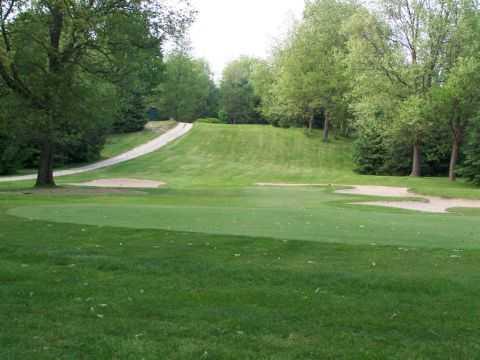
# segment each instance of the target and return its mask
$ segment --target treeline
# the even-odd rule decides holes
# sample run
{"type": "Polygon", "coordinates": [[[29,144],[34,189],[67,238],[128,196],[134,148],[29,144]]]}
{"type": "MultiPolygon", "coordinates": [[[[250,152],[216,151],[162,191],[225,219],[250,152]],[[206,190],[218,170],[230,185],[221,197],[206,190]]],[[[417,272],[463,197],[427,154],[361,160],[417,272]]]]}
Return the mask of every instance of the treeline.
{"type": "Polygon", "coordinates": [[[478,3],[474,1],[430,0],[383,0],[366,7],[355,2],[335,0],[317,0],[307,2],[304,15],[274,49],[268,61],[241,59],[239,63],[250,63],[248,82],[243,81],[243,88],[253,88],[252,106],[261,116],[257,118],[277,126],[292,126],[323,127],[324,141],[328,141],[330,128],[338,134],[355,137],[355,159],[358,172],[365,174],[400,175],[448,175],[452,181],[459,174],[476,183],[480,183],[480,15],[478,3]]]}
{"type": "Polygon", "coordinates": [[[223,72],[220,84],[216,84],[208,64],[205,60],[194,58],[187,49],[176,50],[167,56],[165,64],[166,71],[164,81],[158,88],[151,102],[152,107],[156,109],[156,115],[158,119],[173,119],[179,121],[194,121],[201,119],[233,124],[267,123],[260,111],[260,98],[256,93],[253,86],[253,75],[260,60],[247,57],[243,57],[228,64],[223,72]]]}

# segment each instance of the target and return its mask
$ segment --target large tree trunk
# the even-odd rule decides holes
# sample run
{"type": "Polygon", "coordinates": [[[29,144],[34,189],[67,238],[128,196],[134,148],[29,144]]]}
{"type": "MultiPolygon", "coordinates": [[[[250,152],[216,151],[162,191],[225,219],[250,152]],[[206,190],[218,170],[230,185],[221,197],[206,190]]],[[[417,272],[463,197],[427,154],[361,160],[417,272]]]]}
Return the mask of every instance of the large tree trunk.
{"type": "Polygon", "coordinates": [[[449,180],[451,181],[455,181],[456,179],[456,175],[455,173],[457,161],[458,161],[460,144],[459,143],[456,138],[453,140],[449,170],[449,180]]]}
{"type": "Polygon", "coordinates": [[[328,111],[326,111],[325,114],[325,118],[323,132],[323,142],[325,142],[325,143],[329,141],[329,135],[330,119],[330,115],[328,111]]]}
{"type": "Polygon", "coordinates": [[[45,141],[42,146],[39,161],[38,167],[38,171],[36,183],[36,187],[54,187],[55,185],[53,174],[53,147],[50,141],[45,141]]]}
{"type": "Polygon", "coordinates": [[[410,176],[415,177],[420,177],[421,175],[421,148],[419,144],[414,144],[413,149],[413,154],[412,171],[410,176]]]}
{"type": "MultiPolygon", "coordinates": [[[[49,119],[52,123],[56,122],[55,102],[56,98],[60,96],[57,91],[57,82],[61,76],[62,66],[62,62],[60,49],[60,45],[64,23],[64,8],[61,2],[54,2],[50,9],[49,37],[51,49],[48,54],[50,76],[53,75],[53,80],[50,85],[51,89],[48,98],[49,105],[49,110],[51,118],[49,119]]],[[[54,151],[51,136],[46,135],[41,146],[40,158],[39,159],[36,187],[51,187],[55,186],[53,174],[53,155],[54,151]]]]}
{"type": "Polygon", "coordinates": [[[455,173],[456,167],[459,157],[460,146],[461,146],[463,135],[463,129],[459,126],[455,126],[457,127],[452,127],[453,129],[453,139],[452,146],[450,163],[449,168],[449,180],[451,181],[455,181],[456,179],[456,175],[455,173]]]}
{"type": "Polygon", "coordinates": [[[314,113],[312,113],[309,119],[308,125],[309,129],[310,134],[311,133],[313,129],[314,117],[314,113]]]}

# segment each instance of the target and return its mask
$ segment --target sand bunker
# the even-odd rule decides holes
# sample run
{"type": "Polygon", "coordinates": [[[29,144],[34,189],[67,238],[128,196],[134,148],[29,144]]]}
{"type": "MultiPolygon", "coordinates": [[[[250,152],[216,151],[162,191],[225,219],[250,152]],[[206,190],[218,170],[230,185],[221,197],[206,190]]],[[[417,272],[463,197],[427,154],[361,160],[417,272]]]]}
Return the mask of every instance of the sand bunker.
{"type": "Polygon", "coordinates": [[[459,208],[480,208],[480,200],[452,199],[448,199],[436,197],[427,197],[415,195],[421,199],[418,201],[381,201],[359,202],[352,203],[356,205],[361,205],[380,206],[425,212],[434,213],[448,213],[448,209],[459,208]]]}
{"type": "Polygon", "coordinates": [[[395,187],[369,186],[354,186],[350,189],[336,191],[336,193],[345,194],[376,196],[403,197],[414,197],[419,200],[380,201],[355,202],[354,205],[362,205],[379,206],[433,213],[448,213],[448,210],[454,208],[480,208],[480,200],[455,199],[451,199],[429,196],[424,196],[409,192],[407,188],[395,187]]]}
{"type": "MultiPolygon", "coordinates": [[[[334,192],[338,194],[356,195],[386,197],[403,198],[412,198],[412,200],[366,201],[368,202],[355,202],[350,204],[359,205],[379,206],[424,212],[431,213],[448,213],[448,209],[459,208],[480,208],[480,200],[456,199],[450,199],[438,197],[420,195],[410,192],[407,188],[401,187],[371,186],[359,185],[335,185],[341,187],[349,187],[346,189],[341,189],[334,192]]],[[[281,183],[259,183],[258,186],[287,187],[324,186],[336,186],[331,184],[303,184],[281,183]]]]}
{"type": "Polygon", "coordinates": [[[328,184],[312,184],[284,183],[258,183],[255,185],[263,187],[309,187],[328,186],[328,184]]]}
{"type": "Polygon", "coordinates": [[[162,186],[166,185],[166,183],[157,181],[144,180],[136,179],[101,179],[83,183],[68,184],[74,186],[92,187],[105,188],[123,188],[146,189],[151,189],[158,188],[162,186]]]}
{"type": "Polygon", "coordinates": [[[416,197],[416,195],[409,192],[407,188],[397,187],[375,186],[369,186],[359,185],[351,188],[339,190],[335,191],[335,192],[340,194],[359,195],[375,196],[388,197],[416,197]]]}

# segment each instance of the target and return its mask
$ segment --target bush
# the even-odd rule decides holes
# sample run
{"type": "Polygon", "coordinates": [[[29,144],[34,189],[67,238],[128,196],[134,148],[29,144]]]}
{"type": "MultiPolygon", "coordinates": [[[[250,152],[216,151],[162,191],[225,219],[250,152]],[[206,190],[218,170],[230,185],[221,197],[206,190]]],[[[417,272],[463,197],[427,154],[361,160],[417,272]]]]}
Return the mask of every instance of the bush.
{"type": "Polygon", "coordinates": [[[383,141],[383,145],[385,148],[385,152],[384,163],[378,174],[385,175],[405,176],[410,174],[412,163],[412,145],[402,139],[396,137],[385,135],[386,136],[383,141]]]}
{"type": "Polygon", "coordinates": [[[387,150],[384,141],[384,131],[377,125],[373,122],[369,122],[366,124],[361,125],[358,129],[358,136],[354,144],[354,161],[356,165],[356,171],[361,174],[378,175],[383,172],[387,154],[387,150]]]}
{"type": "Polygon", "coordinates": [[[0,133],[0,175],[5,175],[14,173],[22,166],[25,159],[26,151],[24,151],[24,146],[20,143],[14,137],[4,133],[0,133]]]}
{"type": "Polygon", "coordinates": [[[147,111],[142,97],[140,94],[134,93],[130,97],[125,99],[119,115],[116,119],[113,124],[113,129],[114,133],[126,133],[139,131],[143,130],[148,121],[147,118],[147,111]]]}
{"type": "Polygon", "coordinates": [[[224,110],[220,110],[218,114],[218,117],[221,123],[229,123],[229,120],[228,115],[224,110]]]}
{"type": "Polygon", "coordinates": [[[215,124],[221,124],[223,123],[220,119],[216,118],[201,118],[196,121],[196,123],[200,123],[215,124]]]}
{"type": "Polygon", "coordinates": [[[465,159],[462,166],[457,173],[465,178],[470,182],[476,185],[480,185],[480,123],[471,129],[470,133],[470,137],[468,138],[464,153],[465,159]]]}
{"type": "Polygon", "coordinates": [[[5,175],[14,173],[19,169],[23,167],[26,160],[30,155],[33,150],[29,147],[27,137],[28,129],[25,125],[25,120],[28,116],[28,112],[24,111],[23,103],[17,101],[14,97],[6,95],[0,98],[0,175],[5,175]]]}

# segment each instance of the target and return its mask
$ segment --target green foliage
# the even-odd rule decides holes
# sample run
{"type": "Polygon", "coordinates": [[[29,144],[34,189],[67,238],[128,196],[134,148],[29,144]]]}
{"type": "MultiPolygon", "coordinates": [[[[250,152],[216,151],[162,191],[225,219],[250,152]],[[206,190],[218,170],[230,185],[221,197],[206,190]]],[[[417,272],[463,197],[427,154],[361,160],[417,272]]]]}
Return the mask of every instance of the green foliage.
{"type": "Polygon", "coordinates": [[[22,166],[24,161],[27,156],[26,154],[27,150],[25,144],[20,141],[16,136],[12,134],[12,130],[10,127],[8,130],[0,127],[0,175],[5,175],[15,173],[16,170],[22,166]]]}
{"type": "Polygon", "coordinates": [[[424,166],[425,173],[442,174],[449,160],[444,153],[446,143],[456,140],[451,154],[461,143],[464,131],[475,108],[476,87],[478,72],[475,64],[480,36],[478,29],[479,11],[472,2],[433,1],[435,5],[415,0],[407,1],[388,0],[381,2],[377,13],[364,8],[358,11],[343,28],[350,35],[346,62],[353,89],[350,95],[350,101],[357,116],[361,118],[382,112],[385,126],[391,128],[390,135],[394,144],[410,144],[423,152],[422,157],[426,162],[424,166]]]}
{"type": "Polygon", "coordinates": [[[480,119],[477,117],[475,120],[475,124],[471,126],[469,135],[466,146],[465,153],[465,159],[459,173],[464,177],[470,182],[476,185],[480,186],[480,119]]]}
{"type": "Polygon", "coordinates": [[[225,124],[229,122],[228,115],[224,110],[219,110],[218,115],[218,119],[219,117],[220,122],[225,123],[225,124]]]}
{"type": "Polygon", "coordinates": [[[215,118],[201,118],[197,120],[196,119],[196,123],[203,124],[201,123],[208,124],[220,124],[225,123],[220,120],[221,119],[215,118]]]}
{"type": "Polygon", "coordinates": [[[218,89],[213,81],[211,72],[207,63],[203,60],[194,59],[184,51],[178,50],[167,56],[164,82],[158,87],[156,95],[152,97],[152,103],[158,107],[163,117],[183,121],[192,122],[199,117],[205,117],[216,116],[218,109],[218,89]]]}
{"type": "Polygon", "coordinates": [[[247,57],[243,57],[228,64],[223,73],[220,91],[221,91],[221,98],[220,105],[222,113],[219,117],[229,123],[235,124],[250,123],[265,123],[258,110],[260,99],[255,92],[252,79],[255,67],[259,60],[247,57]]]}
{"type": "Polygon", "coordinates": [[[20,101],[9,91],[4,91],[2,94],[0,89],[0,175],[12,174],[22,167],[27,160],[31,156],[32,150],[28,140],[28,131],[25,127],[25,123],[28,122],[28,118],[29,114],[27,106],[20,101]]]}
{"type": "Polygon", "coordinates": [[[353,155],[356,166],[356,170],[361,174],[377,175],[382,174],[387,156],[388,151],[386,147],[384,136],[386,131],[372,121],[363,125],[357,129],[357,136],[354,145],[354,153],[353,155]]]}
{"type": "Polygon", "coordinates": [[[255,70],[253,84],[261,99],[260,110],[269,122],[277,126],[315,126],[315,119],[320,114],[328,115],[328,124],[333,125],[342,135],[348,135],[351,129],[351,114],[346,99],[350,84],[346,77],[344,61],[348,37],[341,30],[344,24],[352,15],[355,11],[356,6],[350,3],[332,0],[317,0],[307,3],[302,21],[295,25],[279,47],[274,51],[272,64],[260,63],[255,70]]]}
{"type": "Polygon", "coordinates": [[[121,109],[115,120],[113,124],[113,131],[116,133],[122,133],[135,132],[143,130],[148,121],[147,116],[147,112],[145,103],[143,97],[138,93],[132,93],[128,98],[124,97],[124,103],[121,104],[121,109]]]}

